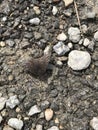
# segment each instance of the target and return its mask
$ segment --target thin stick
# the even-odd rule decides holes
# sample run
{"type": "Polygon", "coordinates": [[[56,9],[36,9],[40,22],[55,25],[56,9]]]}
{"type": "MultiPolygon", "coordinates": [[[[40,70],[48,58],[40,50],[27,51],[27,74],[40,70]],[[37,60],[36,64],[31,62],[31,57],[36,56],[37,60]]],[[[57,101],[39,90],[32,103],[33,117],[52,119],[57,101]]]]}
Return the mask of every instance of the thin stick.
{"type": "Polygon", "coordinates": [[[83,36],[81,25],[79,15],[76,2],[75,1],[75,0],[74,1],[74,5],[75,9],[78,22],[79,26],[82,36],[83,36]]]}

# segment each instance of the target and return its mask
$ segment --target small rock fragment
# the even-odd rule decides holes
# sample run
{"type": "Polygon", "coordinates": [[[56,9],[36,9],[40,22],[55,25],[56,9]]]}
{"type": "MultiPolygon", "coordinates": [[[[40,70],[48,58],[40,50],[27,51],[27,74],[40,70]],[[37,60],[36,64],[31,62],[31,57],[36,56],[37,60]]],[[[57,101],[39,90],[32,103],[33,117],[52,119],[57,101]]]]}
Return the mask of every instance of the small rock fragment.
{"type": "Polygon", "coordinates": [[[40,21],[40,19],[36,17],[37,18],[30,19],[29,22],[30,23],[33,25],[39,25],[40,21]]]}
{"type": "Polygon", "coordinates": [[[69,44],[68,42],[68,46],[71,50],[73,48],[73,44],[70,42],[69,44]]]}
{"type": "Polygon", "coordinates": [[[90,124],[94,130],[98,130],[98,117],[93,117],[93,118],[90,122],[90,124]]]}
{"type": "Polygon", "coordinates": [[[70,52],[68,58],[68,65],[74,70],[80,70],[85,69],[90,65],[91,61],[91,57],[89,53],[84,51],[82,51],[74,50],[70,52]]]}
{"type": "Polygon", "coordinates": [[[51,109],[46,109],[45,112],[45,119],[48,121],[52,119],[53,115],[53,110],[51,109]]]}
{"type": "Polygon", "coordinates": [[[73,3],[73,0],[63,0],[65,4],[66,7],[73,3]]]}
{"type": "Polygon", "coordinates": [[[3,119],[1,115],[0,116],[0,123],[1,123],[3,119]]]}
{"type": "Polygon", "coordinates": [[[11,127],[16,129],[17,130],[21,130],[23,126],[23,121],[16,118],[10,118],[8,121],[8,125],[11,126],[11,127]]]}
{"type": "Polygon", "coordinates": [[[50,128],[46,130],[58,130],[60,129],[56,126],[53,126],[50,128]]]}
{"type": "Polygon", "coordinates": [[[34,6],[33,8],[36,14],[39,15],[41,12],[38,6],[34,6]]]}
{"type": "Polygon", "coordinates": [[[52,11],[53,15],[56,15],[58,11],[57,7],[55,6],[54,5],[52,11]]]}
{"type": "Polygon", "coordinates": [[[13,40],[6,40],[6,44],[10,46],[10,47],[14,47],[15,43],[13,40]]]}
{"type": "Polygon", "coordinates": [[[85,38],[83,44],[86,48],[90,43],[90,40],[87,38],[85,38]]]}
{"type": "Polygon", "coordinates": [[[98,30],[94,35],[94,38],[97,42],[98,40],[98,30]]]}
{"type": "Polygon", "coordinates": [[[34,37],[37,41],[38,40],[41,38],[41,33],[37,32],[34,32],[34,37]]]}
{"type": "Polygon", "coordinates": [[[36,130],[42,130],[42,125],[38,124],[37,126],[36,124],[36,130]]]}
{"type": "Polygon", "coordinates": [[[3,129],[4,130],[15,130],[7,125],[5,125],[3,129]]]}
{"type": "Polygon", "coordinates": [[[10,96],[10,97],[6,102],[6,107],[10,107],[12,109],[17,105],[19,104],[19,100],[17,99],[17,95],[13,95],[15,96],[10,96]]]}
{"type": "Polygon", "coordinates": [[[0,97],[0,109],[1,111],[4,107],[6,102],[6,98],[2,97],[0,97]]]}
{"type": "Polygon", "coordinates": [[[79,42],[80,38],[80,30],[76,27],[71,27],[68,29],[69,39],[74,43],[75,43],[79,42]]]}
{"type": "Polygon", "coordinates": [[[70,50],[68,46],[67,46],[62,42],[58,42],[57,44],[53,46],[54,51],[59,55],[63,55],[69,51],[70,50]]]}
{"type": "Polygon", "coordinates": [[[57,36],[57,40],[64,41],[68,38],[67,37],[63,32],[57,36]]]}
{"type": "Polygon", "coordinates": [[[86,17],[89,19],[94,19],[96,15],[96,13],[94,12],[88,12],[87,14],[86,12],[86,17]]]}
{"type": "Polygon", "coordinates": [[[1,47],[5,47],[6,43],[3,41],[1,41],[0,44],[1,47]]]}
{"type": "Polygon", "coordinates": [[[29,111],[28,116],[32,116],[33,115],[41,112],[40,108],[36,105],[35,105],[31,107],[29,111]]]}

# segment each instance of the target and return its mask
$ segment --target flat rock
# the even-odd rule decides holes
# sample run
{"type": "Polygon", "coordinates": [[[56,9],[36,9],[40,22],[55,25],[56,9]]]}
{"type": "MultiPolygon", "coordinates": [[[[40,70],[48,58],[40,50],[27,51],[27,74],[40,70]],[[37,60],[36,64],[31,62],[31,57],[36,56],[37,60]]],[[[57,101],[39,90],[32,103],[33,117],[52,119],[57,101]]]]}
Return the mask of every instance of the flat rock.
{"type": "Polygon", "coordinates": [[[36,105],[35,105],[31,107],[29,111],[28,116],[33,116],[31,115],[37,114],[41,112],[40,108],[36,105]]]}
{"type": "Polygon", "coordinates": [[[81,37],[80,36],[80,30],[76,27],[71,27],[68,29],[69,39],[74,43],[80,42],[79,41],[81,37]]]}
{"type": "Polygon", "coordinates": [[[16,129],[17,130],[21,130],[23,126],[23,121],[16,118],[10,118],[8,121],[8,125],[11,126],[11,127],[16,129]]]}
{"type": "Polygon", "coordinates": [[[68,58],[68,66],[72,68],[74,70],[81,70],[85,69],[90,65],[91,61],[91,57],[89,53],[85,51],[82,51],[74,50],[70,52],[68,58]]]}

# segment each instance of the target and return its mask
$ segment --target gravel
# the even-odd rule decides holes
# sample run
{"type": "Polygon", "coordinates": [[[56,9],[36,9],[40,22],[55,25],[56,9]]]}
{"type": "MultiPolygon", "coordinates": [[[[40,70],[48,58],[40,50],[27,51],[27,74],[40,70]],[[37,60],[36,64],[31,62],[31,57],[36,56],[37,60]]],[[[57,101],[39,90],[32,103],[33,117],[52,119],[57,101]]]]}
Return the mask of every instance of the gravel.
{"type": "Polygon", "coordinates": [[[40,108],[36,105],[35,105],[31,107],[29,111],[28,116],[32,116],[41,112],[40,108]]]}
{"type": "Polygon", "coordinates": [[[72,50],[69,54],[68,61],[69,68],[70,67],[74,70],[80,70],[85,69],[90,65],[91,61],[91,57],[89,53],[84,51],[73,50],[73,52],[72,50]]]}

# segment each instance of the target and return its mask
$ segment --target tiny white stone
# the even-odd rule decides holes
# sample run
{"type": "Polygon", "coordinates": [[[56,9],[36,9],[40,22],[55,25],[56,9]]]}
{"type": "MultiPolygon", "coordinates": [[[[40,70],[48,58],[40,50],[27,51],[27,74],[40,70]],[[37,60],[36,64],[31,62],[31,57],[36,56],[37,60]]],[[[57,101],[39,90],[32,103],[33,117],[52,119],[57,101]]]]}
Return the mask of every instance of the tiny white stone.
{"type": "Polygon", "coordinates": [[[41,112],[40,108],[36,105],[35,105],[31,107],[29,111],[28,116],[32,116],[33,115],[41,112]]]}
{"type": "Polygon", "coordinates": [[[56,126],[53,126],[50,128],[46,130],[58,130],[60,129],[56,126]]]}
{"type": "Polygon", "coordinates": [[[94,35],[94,38],[97,42],[98,40],[98,30],[94,35]]]}
{"type": "Polygon", "coordinates": [[[11,127],[16,129],[17,130],[21,130],[23,126],[23,121],[16,118],[10,118],[8,121],[8,125],[11,126],[11,127]]]}
{"type": "Polygon", "coordinates": [[[71,27],[68,29],[69,39],[74,43],[75,43],[79,42],[80,38],[80,30],[76,27],[71,27]]]}
{"type": "Polygon", "coordinates": [[[1,111],[4,107],[6,102],[6,98],[2,97],[0,97],[0,109],[1,111]]]}
{"type": "Polygon", "coordinates": [[[13,95],[15,96],[10,96],[10,97],[6,102],[6,106],[11,108],[12,109],[17,105],[19,104],[19,99],[18,101],[17,95],[13,95]]]}
{"type": "Polygon", "coordinates": [[[68,38],[67,37],[63,32],[57,36],[57,40],[64,41],[68,38]]]}
{"type": "Polygon", "coordinates": [[[90,65],[91,61],[91,57],[89,53],[84,51],[82,51],[74,50],[70,52],[68,58],[68,65],[74,70],[80,70],[85,69],[90,65]]]}
{"type": "Polygon", "coordinates": [[[1,123],[3,119],[1,115],[0,116],[0,123],[1,123]]]}
{"type": "Polygon", "coordinates": [[[98,117],[93,117],[93,118],[90,122],[90,124],[94,130],[98,130],[98,117]]]}
{"type": "Polygon", "coordinates": [[[53,15],[56,15],[58,11],[57,7],[55,6],[54,5],[52,11],[53,15]]]}
{"type": "Polygon", "coordinates": [[[40,21],[40,19],[36,17],[37,18],[30,19],[29,22],[30,23],[33,25],[39,25],[40,21]]]}
{"type": "Polygon", "coordinates": [[[73,0],[63,0],[65,4],[66,7],[70,5],[72,2],[73,4],[73,0]]]}
{"type": "Polygon", "coordinates": [[[73,44],[70,42],[69,44],[68,42],[68,46],[71,50],[73,48],[73,44]]]}
{"type": "Polygon", "coordinates": [[[51,109],[46,109],[45,112],[45,119],[48,121],[52,119],[53,115],[53,110],[51,109]]]}
{"type": "Polygon", "coordinates": [[[90,43],[90,40],[87,38],[85,38],[83,44],[86,48],[90,43]]]}

